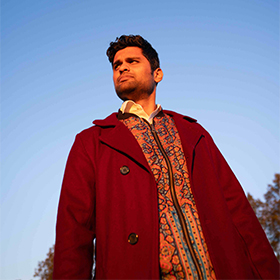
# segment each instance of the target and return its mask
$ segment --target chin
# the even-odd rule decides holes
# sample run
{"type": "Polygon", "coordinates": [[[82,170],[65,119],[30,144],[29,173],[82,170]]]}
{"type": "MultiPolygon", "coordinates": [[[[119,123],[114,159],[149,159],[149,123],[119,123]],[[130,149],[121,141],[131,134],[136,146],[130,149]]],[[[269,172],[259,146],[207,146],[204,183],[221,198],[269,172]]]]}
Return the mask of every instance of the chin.
{"type": "Polygon", "coordinates": [[[134,94],[135,96],[134,89],[128,88],[124,89],[116,89],[116,92],[119,98],[124,101],[129,100],[133,100],[134,94]]]}
{"type": "Polygon", "coordinates": [[[133,95],[130,95],[121,93],[117,93],[117,96],[123,101],[129,100],[133,100],[133,95]]]}

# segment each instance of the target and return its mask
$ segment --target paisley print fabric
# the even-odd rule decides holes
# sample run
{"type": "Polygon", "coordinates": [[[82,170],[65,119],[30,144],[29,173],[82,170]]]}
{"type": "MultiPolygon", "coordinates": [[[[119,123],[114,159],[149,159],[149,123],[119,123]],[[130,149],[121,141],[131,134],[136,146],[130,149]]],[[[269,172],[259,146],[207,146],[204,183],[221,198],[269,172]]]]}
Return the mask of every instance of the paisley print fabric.
{"type": "Polygon", "coordinates": [[[200,225],[199,218],[191,188],[189,178],[186,162],[178,132],[173,119],[169,116],[161,112],[154,119],[152,126],[135,115],[130,114],[128,118],[120,120],[125,124],[135,137],[141,148],[154,175],[158,190],[158,196],[160,239],[160,252],[159,259],[162,279],[199,279],[199,275],[197,270],[189,248],[185,240],[183,231],[176,208],[173,201],[170,188],[174,185],[176,195],[178,203],[184,218],[192,248],[201,271],[203,279],[216,279],[213,267],[211,263],[207,248],[200,225]],[[168,172],[168,159],[171,164],[171,173],[168,172]],[[152,133],[152,129],[155,131],[156,135],[152,133]],[[172,174],[172,178],[169,178],[169,174],[172,174]],[[166,159],[163,153],[168,157],[166,159]]]}

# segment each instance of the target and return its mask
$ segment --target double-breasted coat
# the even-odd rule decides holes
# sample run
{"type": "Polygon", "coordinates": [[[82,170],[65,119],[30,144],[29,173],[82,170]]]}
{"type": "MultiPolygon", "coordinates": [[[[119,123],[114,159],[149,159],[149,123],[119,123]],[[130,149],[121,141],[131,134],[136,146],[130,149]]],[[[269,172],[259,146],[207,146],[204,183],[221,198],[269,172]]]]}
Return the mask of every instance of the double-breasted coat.
{"type": "MultiPolygon", "coordinates": [[[[90,279],[93,265],[93,241],[96,237],[96,266],[95,275],[96,279],[159,279],[159,227],[157,193],[157,187],[153,175],[137,141],[125,125],[116,119],[118,114],[114,113],[103,120],[95,120],[94,126],[81,132],[77,135],[69,155],[64,175],[58,211],[54,263],[54,279],[90,279]],[[138,237],[136,245],[128,242],[130,233],[135,233],[138,237]],[[124,165],[126,172],[122,172],[124,165]]],[[[203,232],[217,279],[276,279],[279,275],[279,264],[261,227],[240,185],[210,136],[195,120],[170,111],[163,111],[173,117],[180,136],[189,172],[192,190],[196,203],[203,232]]]]}

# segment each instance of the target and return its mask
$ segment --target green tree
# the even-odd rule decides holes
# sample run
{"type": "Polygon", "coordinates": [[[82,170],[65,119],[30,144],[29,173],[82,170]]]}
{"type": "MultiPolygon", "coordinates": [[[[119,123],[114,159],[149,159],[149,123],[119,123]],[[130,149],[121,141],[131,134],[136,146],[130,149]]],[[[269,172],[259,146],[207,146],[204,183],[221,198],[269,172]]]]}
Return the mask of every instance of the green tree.
{"type": "MultiPolygon", "coordinates": [[[[47,252],[47,257],[45,260],[38,263],[38,267],[35,270],[33,277],[39,277],[40,280],[52,280],[53,278],[53,268],[54,250],[54,244],[49,250],[48,254],[47,252]]],[[[92,272],[92,276],[94,276],[95,272],[95,257],[94,260],[93,268],[92,272]]],[[[95,247],[95,242],[94,244],[94,249],[95,247]]]]}
{"type": "Polygon", "coordinates": [[[52,280],[53,278],[53,267],[54,249],[54,244],[49,250],[48,254],[47,252],[47,257],[45,260],[38,263],[38,268],[35,269],[34,277],[39,277],[40,279],[41,280],[52,280]]]}
{"type": "Polygon", "coordinates": [[[255,212],[258,219],[263,228],[274,251],[279,261],[280,261],[280,173],[276,174],[272,184],[268,185],[267,191],[264,195],[265,202],[263,202],[259,199],[254,199],[251,194],[248,193],[247,197],[252,207],[255,212]]]}

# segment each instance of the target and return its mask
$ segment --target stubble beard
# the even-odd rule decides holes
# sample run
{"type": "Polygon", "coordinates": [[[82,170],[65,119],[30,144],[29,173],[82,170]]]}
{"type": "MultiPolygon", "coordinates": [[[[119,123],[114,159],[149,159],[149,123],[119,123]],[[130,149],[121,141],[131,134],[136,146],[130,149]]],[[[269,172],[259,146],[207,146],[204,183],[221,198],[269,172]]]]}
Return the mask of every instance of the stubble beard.
{"type": "Polygon", "coordinates": [[[138,86],[133,82],[125,82],[129,84],[125,85],[120,85],[114,88],[119,98],[124,101],[128,100],[132,100],[135,102],[145,99],[151,95],[153,93],[154,87],[150,86],[151,87],[144,87],[138,86]]]}

